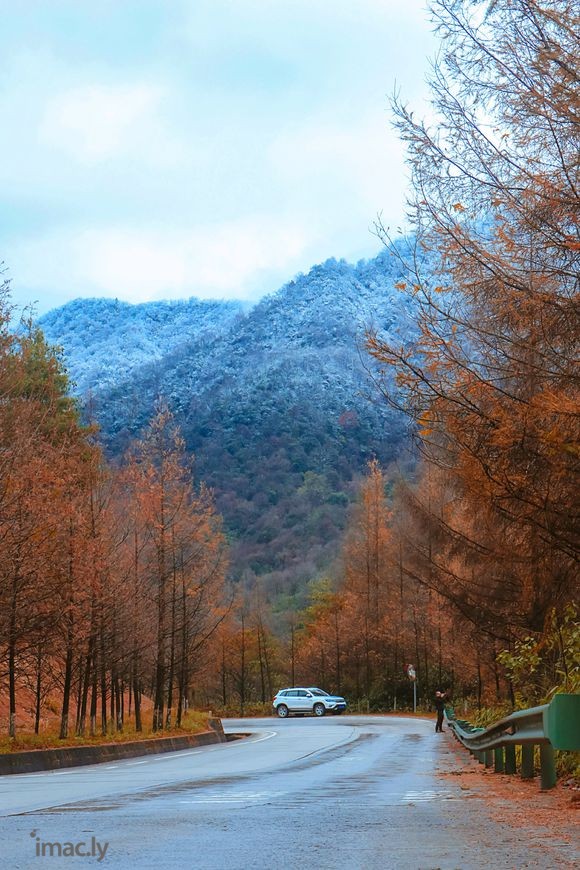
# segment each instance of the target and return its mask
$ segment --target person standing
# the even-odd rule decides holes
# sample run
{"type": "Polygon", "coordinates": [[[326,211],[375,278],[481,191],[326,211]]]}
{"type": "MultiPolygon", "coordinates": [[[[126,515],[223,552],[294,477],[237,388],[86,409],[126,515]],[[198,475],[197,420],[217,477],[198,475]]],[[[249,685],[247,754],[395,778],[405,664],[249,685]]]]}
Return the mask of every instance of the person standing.
{"type": "Polygon", "coordinates": [[[445,702],[446,698],[444,693],[440,691],[436,691],[434,703],[437,714],[437,718],[435,732],[438,733],[443,732],[443,727],[442,729],[444,714],[445,706],[445,702]]]}

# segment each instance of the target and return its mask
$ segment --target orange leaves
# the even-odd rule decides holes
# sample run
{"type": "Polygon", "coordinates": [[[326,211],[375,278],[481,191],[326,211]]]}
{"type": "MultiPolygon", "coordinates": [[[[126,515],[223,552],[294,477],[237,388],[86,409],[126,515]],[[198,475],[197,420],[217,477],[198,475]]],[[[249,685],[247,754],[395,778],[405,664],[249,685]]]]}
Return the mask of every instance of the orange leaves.
{"type": "Polygon", "coordinates": [[[565,243],[568,249],[572,251],[580,251],[580,242],[574,237],[569,236],[565,238],[565,243]]]}
{"type": "Polygon", "coordinates": [[[432,411],[426,410],[421,415],[418,420],[419,431],[422,438],[428,438],[433,432],[433,425],[434,415],[432,411]]]}

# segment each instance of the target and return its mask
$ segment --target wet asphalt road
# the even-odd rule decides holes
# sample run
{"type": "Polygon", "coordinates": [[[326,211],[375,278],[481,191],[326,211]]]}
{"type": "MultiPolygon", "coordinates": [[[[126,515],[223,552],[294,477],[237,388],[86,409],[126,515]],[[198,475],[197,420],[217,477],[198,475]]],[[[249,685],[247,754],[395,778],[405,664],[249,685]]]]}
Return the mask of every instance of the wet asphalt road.
{"type": "Polygon", "coordinates": [[[554,853],[543,855],[531,848],[529,833],[491,822],[482,801],[469,801],[457,783],[436,776],[436,767],[450,763],[449,735],[434,735],[432,722],[400,717],[340,717],[224,721],[227,732],[251,732],[251,737],[223,745],[75,769],[0,778],[0,868],[108,867],[113,868],[192,868],[196,870],[259,870],[273,866],[397,870],[508,868],[547,868],[571,866],[554,853]],[[62,857],[35,854],[46,842],[66,844],[85,854],[62,857]]]}

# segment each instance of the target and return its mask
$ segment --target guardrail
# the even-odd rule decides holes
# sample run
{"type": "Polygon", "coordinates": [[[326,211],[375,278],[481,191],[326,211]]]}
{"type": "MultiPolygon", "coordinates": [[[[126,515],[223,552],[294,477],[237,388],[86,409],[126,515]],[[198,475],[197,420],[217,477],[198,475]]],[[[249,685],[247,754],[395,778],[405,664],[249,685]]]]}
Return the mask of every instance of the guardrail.
{"type": "Polygon", "coordinates": [[[447,726],[452,729],[457,739],[482,763],[499,773],[516,774],[516,746],[521,746],[521,775],[525,780],[535,776],[534,762],[534,747],[538,744],[540,752],[541,789],[550,789],[556,785],[556,772],[554,750],[580,750],[580,694],[557,694],[549,704],[516,712],[486,728],[476,728],[446,711],[447,726]]]}

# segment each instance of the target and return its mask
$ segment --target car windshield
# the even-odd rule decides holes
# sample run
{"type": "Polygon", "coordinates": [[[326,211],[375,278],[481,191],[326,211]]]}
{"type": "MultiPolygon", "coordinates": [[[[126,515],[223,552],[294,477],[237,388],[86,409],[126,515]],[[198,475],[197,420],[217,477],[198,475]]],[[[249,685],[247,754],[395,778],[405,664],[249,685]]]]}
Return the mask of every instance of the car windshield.
{"type": "Polygon", "coordinates": [[[324,692],[324,691],[317,688],[309,688],[309,690],[313,695],[320,696],[329,696],[328,693],[324,692]]]}

